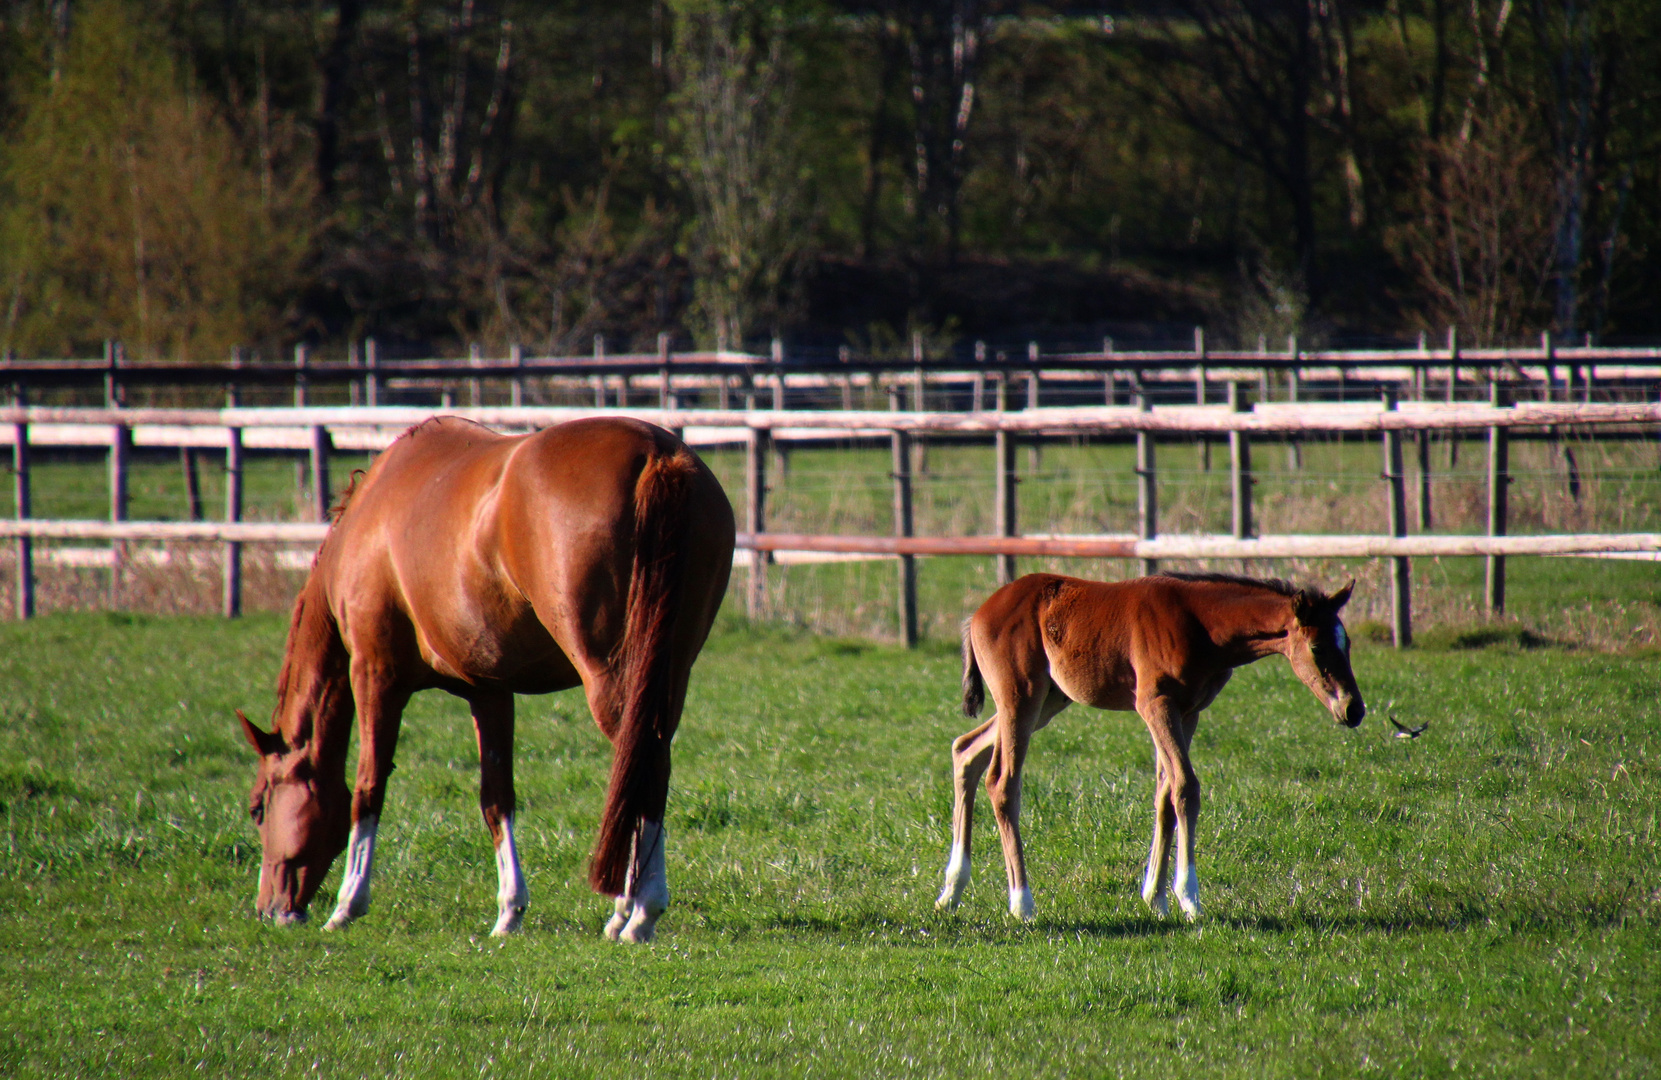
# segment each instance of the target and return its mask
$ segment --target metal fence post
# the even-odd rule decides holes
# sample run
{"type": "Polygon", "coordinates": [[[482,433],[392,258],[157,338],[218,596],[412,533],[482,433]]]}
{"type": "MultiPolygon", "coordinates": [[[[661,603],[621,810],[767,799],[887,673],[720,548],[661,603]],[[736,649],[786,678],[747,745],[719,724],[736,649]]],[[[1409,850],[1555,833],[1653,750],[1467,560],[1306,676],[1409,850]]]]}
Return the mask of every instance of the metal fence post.
{"type": "MultiPolygon", "coordinates": [[[[1252,479],[1250,455],[1250,438],[1247,432],[1232,429],[1229,433],[1232,506],[1232,532],[1235,539],[1247,539],[1254,535],[1252,504],[1252,479]]],[[[1232,413],[1252,412],[1253,405],[1242,391],[1240,383],[1232,378],[1228,384],[1228,402],[1232,413]]]]}
{"type": "MultiPolygon", "coordinates": [[[[1489,536],[1505,536],[1508,530],[1508,427],[1496,425],[1488,428],[1488,486],[1487,531],[1489,536]]],[[[1505,555],[1490,555],[1485,558],[1485,604],[1489,617],[1503,615],[1505,606],[1505,555]]],[[[1503,385],[1497,378],[1490,383],[1490,402],[1495,407],[1510,405],[1503,385]]]]}
{"type": "MultiPolygon", "coordinates": [[[[226,522],[241,522],[243,513],[243,451],[242,428],[234,426],[227,428],[226,471],[226,522]]],[[[242,610],[242,543],[228,540],[224,545],[224,570],[222,600],[223,615],[227,618],[239,617],[242,610]]]]}
{"type": "MultiPolygon", "coordinates": [[[[772,432],[764,428],[749,428],[746,446],[746,519],[748,531],[753,535],[759,535],[765,531],[767,461],[772,432]]],[[[765,611],[767,566],[770,560],[770,553],[753,549],[751,556],[746,608],[749,619],[759,620],[765,611]]]]}
{"type": "MultiPolygon", "coordinates": [[[[1136,434],[1136,473],[1138,480],[1138,534],[1140,539],[1151,540],[1157,537],[1157,485],[1154,432],[1139,429],[1136,434]]],[[[1143,412],[1151,412],[1151,403],[1142,372],[1139,368],[1133,374],[1133,387],[1138,409],[1143,412]]],[[[1158,562],[1154,559],[1142,559],[1142,574],[1150,575],[1158,572],[1158,562]]]]}
{"type": "Polygon", "coordinates": [[[328,521],[331,506],[329,458],[331,441],[328,429],[322,425],[315,425],[311,427],[310,454],[311,482],[318,521],[328,521]]]}
{"type": "MultiPolygon", "coordinates": [[[[30,465],[29,425],[21,422],[14,425],[14,446],[13,455],[14,493],[16,517],[21,520],[32,516],[32,505],[30,465]]],[[[32,537],[19,537],[16,542],[17,573],[16,594],[16,614],[19,619],[29,619],[35,615],[35,588],[32,537]]],[[[26,391],[20,383],[15,389],[14,400],[19,407],[26,405],[26,391]]]]}
{"type": "MultiPolygon", "coordinates": [[[[1406,505],[1401,436],[1399,429],[1387,428],[1383,433],[1384,478],[1388,485],[1388,505],[1390,536],[1401,537],[1406,536],[1406,505]]],[[[1393,556],[1392,561],[1392,628],[1394,644],[1398,648],[1404,648],[1411,644],[1411,567],[1409,557],[1393,556]]],[[[1396,410],[1396,392],[1393,387],[1382,390],[1383,408],[1388,411],[1396,410]]]]}
{"type": "MultiPolygon", "coordinates": [[[[914,534],[910,438],[907,432],[895,429],[891,434],[894,524],[895,536],[910,537],[914,534]]],[[[900,639],[907,648],[916,647],[918,635],[916,556],[902,553],[899,557],[899,591],[898,610],[900,639]]],[[[890,389],[890,410],[900,411],[900,392],[897,386],[890,389]]]]}
{"type": "MultiPolygon", "coordinates": [[[[1017,483],[1015,441],[1012,433],[1000,427],[995,434],[995,486],[994,527],[998,536],[1012,537],[1017,535],[1017,483]]],[[[1017,573],[1015,556],[1006,554],[996,556],[996,578],[999,585],[1007,584],[1015,579],[1017,573]]],[[[1009,373],[1005,371],[996,375],[996,410],[1001,415],[1007,414],[1009,373]]]]}

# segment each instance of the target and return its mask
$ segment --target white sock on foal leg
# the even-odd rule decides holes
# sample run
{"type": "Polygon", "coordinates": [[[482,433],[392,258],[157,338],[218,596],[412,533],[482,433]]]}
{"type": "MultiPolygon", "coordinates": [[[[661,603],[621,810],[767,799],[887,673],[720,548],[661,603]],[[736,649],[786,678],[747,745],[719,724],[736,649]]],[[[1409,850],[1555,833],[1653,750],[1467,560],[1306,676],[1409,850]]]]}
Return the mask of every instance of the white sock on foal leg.
{"type": "Polygon", "coordinates": [[[528,890],[523,876],[513,833],[513,819],[511,814],[503,816],[500,823],[501,837],[496,847],[496,861],[499,883],[498,893],[499,917],[492,931],[493,936],[505,936],[519,930],[528,902],[528,890]]]}
{"type": "Polygon", "coordinates": [[[1030,889],[1025,887],[1015,888],[1009,889],[1009,909],[1012,916],[1024,922],[1029,922],[1033,920],[1035,911],[1033,898],[1030,889]]]}
{"type": "Polygon", "coordinates": [[[1145,875],[1142,897],[1150,909],[1161,918],[1167,917],[1170,911],[1165,893],[1165,884],[1156,860],[1151,860],[1145,875]]]}
{"type": "Polygon", "coordinates": [[[336,909],[324,926],[325,929],[340,929],[368,912],[370,900],[370,883],[378,818],[374,815],[367,815],[353,824],[347,848],[345,870],[338,896],[336,909]]]}
{"type": "Polygon", "coordinates": [[[1196,868],[1185,859],[1179,857],[1174,883],[1178,903],[1181,910],[1189,921],[1195,921],[1201,917],[1202,911],[1199,899],[1199,886],[1196,868]]]}
{"type": "Polygon", "coordinates": [[[970,881],[971,871],[969,858],[963,847],[954,843],[950,850],[949,859],[945,871],[945,884],[936,902],[937,909],[948,909],[957,906],[970,881]]]}
{"type": "Polygon", "coordinates": [[[655,934],[655,923],[668,906],[670,900],[666,876],[664,853],[666,831],[661,822],[642,819],[637,848],[637,864],[643,864],[643,873],[640,881],[631,880],[628,891],[634,904],[627,922],[618,935],[618,940],[634,943],[650,942],[655,934]]]}

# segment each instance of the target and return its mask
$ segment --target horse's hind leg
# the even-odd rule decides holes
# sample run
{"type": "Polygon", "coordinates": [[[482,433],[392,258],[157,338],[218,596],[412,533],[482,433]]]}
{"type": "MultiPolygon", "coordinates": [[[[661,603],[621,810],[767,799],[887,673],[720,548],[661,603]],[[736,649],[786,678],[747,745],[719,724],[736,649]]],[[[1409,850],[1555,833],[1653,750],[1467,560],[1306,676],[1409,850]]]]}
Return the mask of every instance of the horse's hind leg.
{"type": "Polygon", "coordinates": [[[479,747],[481,776],[480,793],[481,812],[495,848],[498,883],[499,916],[492,931],[493,936],[505,936],[519,930],[528,901],[528,892],[520,864],[513,829],[516,802],[513,777],[514,699],[511,693],[490,694],[480,693],[471,696],[470,705],[479,747]]]}
{"type": "Polygon", "coordinates": [[[954,803],[952,822],[952,844],[945,874],[945,884],[936,904],[936,908],[945,909],[957,906],[970,880],[970,850],[975,789],[992,758],[997,738],[996,717],[991,718],[953,741],[952,748],[952,771],[954,803]]]}
{"type": "Polygon", "coordinates": [[[1070,703],[1069,699],[1051,684],[1046,674],[1032,692],[1013,701],[999,703],[996,747],[986,779],[986,784],[1004,853],[1009,891],[1009,911],[1018,919],[1029,922],[1034,916],[1034,904],[1024,862],[1024,849],[1019,829],[1022,770],[1031,736],[1070,703]]]}
{"type": "Polygon", "coordinates": [[[1170,785],[1164,759],[1156,744],[1156,788],[1154,800],[1154,829],[1149,859],[1143,883],[1142,896],[1149,908],[1162,918],[1168,915],[1169,909],[1166,894],[1166,884],[1170,850],[1175,824],[1175,814],[1170,797],[1170,785]]]}
{"type": "Polygon", "coordinates": [[[410,694],[396,686],[380,665],[356,658],[351,666],[352,693],[358,715],[359,753],[352,803],[352,825],[346,853],[346,864],[335,909],[324,929],[340,929],[368,912],[370,901],[370,887],[378,821],[392,769],[402,713],[410,694]]]}

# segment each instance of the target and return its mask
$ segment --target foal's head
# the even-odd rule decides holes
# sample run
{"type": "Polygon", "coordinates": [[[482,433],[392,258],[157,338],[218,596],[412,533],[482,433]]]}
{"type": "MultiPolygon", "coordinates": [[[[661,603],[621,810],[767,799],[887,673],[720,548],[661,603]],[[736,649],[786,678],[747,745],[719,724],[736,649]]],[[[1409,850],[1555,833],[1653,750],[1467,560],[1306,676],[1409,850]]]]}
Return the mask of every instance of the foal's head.
{"type": "Polygon", "coordinates": [[[1314,589],[1299,589],[1292,595],[1293,624],[1288,637],[1286,654],[1296,674],[1327,707],[1336,721],[1352,728],[1360,724],[1366,711],[1350,665],[1350,638],[1338,614],[1351,596],[1354,580],[1329,597],[1314,589]]]}
{"type": "Polygon", "coordinates": [[[307,747],[291,747],[278,731],[264,733],[237,710],[246,737],[260,757],[248,808],[261,838],[263,853],[256,910],[260,915],[284,924],[305,921],[307,908],[332,863],[346,846],[349,829],[350,793],[342,776],[323,777],[307,747]]]}

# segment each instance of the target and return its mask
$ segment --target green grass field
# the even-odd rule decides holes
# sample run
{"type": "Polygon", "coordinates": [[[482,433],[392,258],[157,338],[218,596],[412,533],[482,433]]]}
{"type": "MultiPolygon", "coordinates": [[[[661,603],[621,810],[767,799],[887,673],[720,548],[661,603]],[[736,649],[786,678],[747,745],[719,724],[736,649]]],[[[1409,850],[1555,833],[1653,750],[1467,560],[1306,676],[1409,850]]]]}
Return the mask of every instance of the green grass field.
{"type": "Polygon", "coordinates": [[[1009,922],[994,834],[982,803],[975,881],[958,915],[932,911],[948,837],[947,741],[969,725],[956,711],[956,651],[936,642],[916,653],[723,620],[699,666],[677,748],[668,863],[675,900],[653,947],[621,948],[598,937],[608,905],[582,885],[610,753],[577,694],[522,700],[517,753],[522,843],[532,902],[521,937],[492,941],[494,863],[476,807],[476,758],[464,707],[430,692],[410,709],[383,825],[372,914],[346,933],[273,929],[251,918],[258,845],[244,808],[253,765],[231,711],[267,712],[285,624],[271,615],[243,620],[64,614],[0,628],[0,1075],[467,1076],[1035,1075],[1048,1076],[1651,1076],[1661,1070],[1661,871],[1655,848],[1661,660],[1653,653],[1357,646],[1356,671],[1375,713],[1355,732],[1337,728],[1278,659],[1244,670],[1202,721],[1194,755],[1206,788],[1198,854],[1207,919],[1199,926],[1154,921],[1136,896],[1150,825],[1151,751],[1135,716],[1069,710],[1035,739],[1023,814],[1039,915],[1031,927],[1009,922]],[[1386,737],[1383,705],[1405,722],[1432,724],[1413,745],[1386,737]]]}

